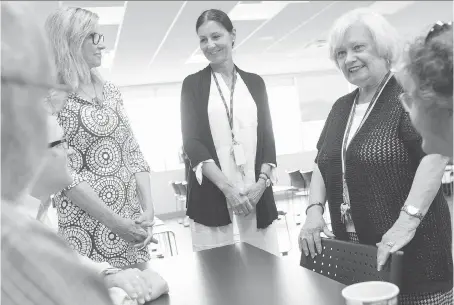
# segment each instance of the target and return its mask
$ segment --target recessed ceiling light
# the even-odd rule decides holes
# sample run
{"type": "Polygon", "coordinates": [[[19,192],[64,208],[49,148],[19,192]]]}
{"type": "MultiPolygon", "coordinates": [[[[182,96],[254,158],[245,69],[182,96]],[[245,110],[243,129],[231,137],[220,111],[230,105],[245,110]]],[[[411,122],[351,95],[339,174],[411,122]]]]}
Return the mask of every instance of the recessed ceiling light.
{"type": "Polygon", "coordinates": [[[413,4],[416,1],[377,1],[375,2],[369,6],[370,9],[377,13],[384,15],[392,15],[396,13],[413,4]]]}
{"type": "Polygon", "coordinates": [[[120,24],[122,21],[124,16],[125,10],[125,6],[120,6],[122,7],[87,7],[83,8],[97,14],[99,17],[99,24],[101,25],[120,24]]]}
{"type": "Polygon", "coordinates": [[[263,1],[259,3],[244,3],[240,2],[236,5],[233,8],[228,14],[231,20],[266,20],[272,18],[287,6],[288,2],[276,1],[263,1]]]}

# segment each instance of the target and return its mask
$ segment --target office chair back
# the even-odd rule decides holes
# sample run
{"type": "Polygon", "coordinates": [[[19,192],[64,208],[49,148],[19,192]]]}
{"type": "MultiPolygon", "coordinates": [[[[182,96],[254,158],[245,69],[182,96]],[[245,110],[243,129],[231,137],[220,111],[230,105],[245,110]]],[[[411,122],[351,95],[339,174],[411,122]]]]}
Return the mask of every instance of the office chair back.
{"type": "Polygon", "coordinates": [[[176,184],[178,185],[177,186],[182,197],[183,196],[185,199],[187,195],[187,186],[183,184],[180,182],[176,184]]]}
{"type": "Polygon", "coordinates": [[[299,189],[304,189],[306,188],[306,184],[302,175],[300,171],[298,170],[294,170],[296,171],[287,171],[288,174],[290,178],[291,184],[291,186],[295,187],[299,189]]]}
{"type": "Polygon", "coordinates": [[[330,278],[346,285],[367,281],[385,281],[393,283],[400,287],[402,275],[403,251],[398,251],[391,255],[386,264],[381,271],[377,271],[377,247],[331,239],[322,238],[322,254],[319,254],[313,259],[302,252],[300,264],[301,266],[330,278]]]}
{"type": "Polygon", "coordinates": [[[313,171],[308,171],[306,172],[301,172],[301,174],[305,182],[306,187],[309,188],[310,188],[311,180],[313,171]]]}
{"type": "Polygon", "coordinates": [[[175,181],[171,181],[170,183],[173,189],[175,196],[181,196],[181,193],[179,188],[178,187],[176,182],[175,181]]]}

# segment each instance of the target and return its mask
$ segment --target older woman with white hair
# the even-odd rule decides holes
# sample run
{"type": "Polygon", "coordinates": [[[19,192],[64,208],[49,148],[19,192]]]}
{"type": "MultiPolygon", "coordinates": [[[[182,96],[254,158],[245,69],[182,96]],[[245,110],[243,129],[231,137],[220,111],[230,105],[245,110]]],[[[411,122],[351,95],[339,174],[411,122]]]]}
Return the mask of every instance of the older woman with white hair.
{"type": "Polygon", "coordinates": [[[367,9],[358,9],[346,13],[336,21],[330,33],[329,46],[331,58],[347,80],[359,88],[335,101],[329,114],[317,145],[318,152],[312,178],[309,204],[306,210],[307,218],[300,232],[299,243],[305,254],[313,256],[322,253],[320,235],[323,231],[328,237],[359,243],[378,246],[377,267],[381,271],[391,253],[401,249],[404,253],[403,278],[399,304],[452,304],[453,270],[451,243],[451,225],[448,207],[440,189],[441,179],[448,159],[439,155],[426,155],[421,148],[421,138],[412,125],[399,100],[402,90],[390,69],[399,58],[400,43],[396,31],[382,16],[367,9]],[[328,202],[333,232],[329,231],[323,218],[326,200],[328,202]]]}
{"type": "Polygon", "coordinates": [[[397,76],[399,81],[406,92],[400,96],[404,106],[408,111],[414,125],[423,138],[423,148],[426,153],[438,153],[453,159],[453,31],[452,22],[444,22],[438,21],[423,37],[419,37],[411,43],[404,57],[401,68],[397,76]]]}
{"type": "Polygon", "coordinates": [[[69,162],[73,175],[73,183],[54,196],[58,214],[59,233],[81,254],[99,262],[107,262],[116,267],[122,267],[134,265],[140,268],[144,267],[150,256],[146,246],[152,241],[152,228],[154,221],[154,211],[151,195],[149,169],[136,140],[125,112],[121,93],[115,85],[102,79],[96,70],[101,64],[104,37],[98,24],[98,15],[82,8],[61,8],[49,16],[46,22],[46,27],[55,58],[59,82],[71,87],[72,93],[67,97],[61,110],[57,112],[58,121],[63,128],[69,147],[74,150],[69,162]]]}

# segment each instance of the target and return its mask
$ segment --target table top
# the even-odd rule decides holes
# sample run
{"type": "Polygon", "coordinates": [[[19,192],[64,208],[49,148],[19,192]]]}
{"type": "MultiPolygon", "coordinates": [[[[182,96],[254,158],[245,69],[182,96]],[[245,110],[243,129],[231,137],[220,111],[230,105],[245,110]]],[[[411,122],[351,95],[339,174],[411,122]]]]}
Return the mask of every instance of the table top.
{"type": "Polygon", "coordinates": [[[345,305],[341,292],[344,285],[299,266],[299,261],[289,261],[278,257],[245,243],[238,244],[202,251],[189,255],[173,257],[161,260],[152,260],[148,265],[158,272],[167,280],[170,290],[169,295],[165,295],[152,302],[153,305],[185,305],[189,304],[208,305],[294,305],[345,305]]]}

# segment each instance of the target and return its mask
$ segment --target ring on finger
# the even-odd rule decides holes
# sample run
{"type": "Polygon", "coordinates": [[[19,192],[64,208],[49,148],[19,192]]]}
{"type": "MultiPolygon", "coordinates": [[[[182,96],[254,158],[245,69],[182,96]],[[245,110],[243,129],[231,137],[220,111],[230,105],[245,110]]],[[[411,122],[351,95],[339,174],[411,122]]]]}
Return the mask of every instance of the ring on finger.
{"type": "Polygon", "coordinates": [[[384,243],[391,248],[395,245],[395,242],[387,241],[389,242],[384,243]]]}

